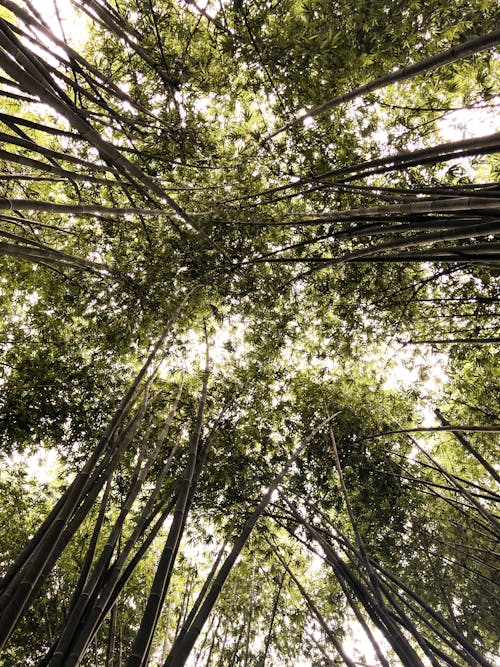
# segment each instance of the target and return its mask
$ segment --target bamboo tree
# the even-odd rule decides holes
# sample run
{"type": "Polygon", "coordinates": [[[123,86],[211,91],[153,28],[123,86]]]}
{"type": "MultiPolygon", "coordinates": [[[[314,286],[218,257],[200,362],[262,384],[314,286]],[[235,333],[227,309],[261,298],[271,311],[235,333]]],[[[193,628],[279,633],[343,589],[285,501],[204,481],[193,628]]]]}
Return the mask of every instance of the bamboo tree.
{"type": "Polygon", "coordinates": [[[207,241],[213,246],[213,243],[195,221],[154,181],[129,161],[111,144],[99,135],[73,106],[68,98],[58,90],[49,74],[45,72],[36,56],[31,54],[27,57],[23,46],[7,27],[3,25],[0,36],[4,35],[4,40],[0,40],[0,45],[4,50],[0,55],[0,64],[28,92],[33,93],[67,119],[78,133],[99,151],[102,156],[115,166],[118,171],[142,184],[144,188],[167,202],[182,219],[192,227],[207,241]],[[5,45],[19,60],[24,69],[11,60],[5,50],[5,45]]]}
{"type": "Polygon", "coordinates": [[[38,211],[52,213],[72,214],[83,215],[93,215],[97,214],[122,216],[135,214],[149,216],[163,216],[168,217],[172,215],[172,211],[160,209],[143,209],[110,207],[102,206],[97,204],[67,205],[48,202],[29,200],[16,200],[0,199],[0,210],[33,211],[38,211]]]}
{"type": "Polygon", "coordinates": [[[209,347],[208,338],[206,334],[205,367],[203,385],[195,424],[190,440],[188,461],[184,470],[177,494],[177,500],[170,529],[157,569],[140,626],[130,655],[128,660],[127,667],[138,667],[147,662],[154,633],[169,585],[172,572],[186,520],[190,492],[194,490],[192,486],[195,475],[205,407],[207,397],[209,373],[209,347]]]}
{"type": "Polygon", "coordinates": [[[345,664],[349,667],[354,667],[354,663],[347,655],[343,649],[342,645],[330,628],[328,624],[310,596],[300,582],[298,578],[294,575],[289,566],[279,553],[275,547],[275,553],[286,572],[291,578],[305,600],[307,605],[314,615],[345,664]]]}
{"type": "MultiPolygon", "coordinates": [[[[90,488],[86,487],[85,483],[90,477],[89,473],[81,474],[81,484],[69,487],[73,493],[68,494],[66,502],[53,519],[45,532],[33,547],[30,555],[9,582],[2,594],[2,620],[0,637],[3,643],[7,640],[20,617],[31,602],[36,592],[66,545],[81,524],[113,468],[109,465],[99,479],[93,480],[90,488]],[[90,502],[85,507],[85,511],[78,514],[78,506],[88,493],[90,502]],[[69,530],[65,530],[67,523],[69,530]],[[72,520],[77,517],[76,521],[72,520]]],[[[147,404],[144,400],[120,444],[118,450],[121,455],[134,436],[142,418],[147,404]]],[[[112,462],[115,467],[119,460],[117,456],[112,462]]]]}
{"type": "Polygon", "coordinates": [[[264,646],[264,651],[262,661],[262,666],[264,667],[265,665],[271,642],[272,634],[280,600],[282,590],[286,577],[285,572],[279,580],[278,584],[273,602],[270,619],[268,623],[267,632],[265,641],[264,646]]]}
{"type": "MultiPolygon", "coordinates": [[[[102,611],[108,604],[121,575],[127,558],[143,530],[153,505],[157,498],[163,481],[170,467],[177,450],[178,443],[174,447],[167,460],[153,490],[146,503],[132,533],[121,550],[114,563],[110,565],[115,546],[122,532],[124,523],[130,513],[134,502],[152,466],[156,462],[177,410],[183,387],[182,382],[164,425],[151,452],[146,461],[143,461],[143,454],[139,455],[128,493],[117,518],[108,536],[107,541],[92,571],[92,575],[79,595],[66,621],[58,642],[50,652],[50,665],[63,664],[65,656],[73,645],[89,645],[103,620],[102,611]]],[[[143,450],[149,443],[149,430],[143,438],[143,450]]]]}
{"type": "MultiPolygon", "coordinates": [[[[331,540],[339,542],[343,548],[347,548],[355,553],[355,548],[344,535],[339,540],[330,531],[329,535],[330,541],[326,540],[324,528],[321,533],[317,530],[307,521],[292,509],[293,513],[315,538],[325,551],[327,564],[333,568],[337,576],[344,577],[344,573],[349,575],[344,579],[350,586],[354,584],[353,589],[374,622],[382,631],[392,645],[391,635],[387,635],[372,607],[366,604],[369,600],[369,595],[367,591],[363,592],[362,584],[346,566],[335,553],[331,547],[331,540]]],[[[406,593],[409,597],[417,602],[422,607],[432,620],[431,628],[442,627],[448,635],[461,645],[468,655],[482,665],[489,666],[489,662],[476,651],[474,647],[458,629],[454,629],[446,620],[426,603],[400,579],[390,572],[378,561],[370,558],[370,566],[387,577],[406,593]]],[[[456,646],[446,635],[440,635],[452,650],[457,651],[456,646]]],[[[383,580],[379,580],[379,584],[383,585],[383,580]]],[[[322,512],[322,518],[327,518],[322,512]]]]}
{"type": "Polygon", "coordinates": [[[181,642],[174,644],[165,662],[165,667],[169,667],[174,664],[179,666],[184,664],[215,603],[224,584],[238,556],[244,547],[255,525],[271,500],[272,495],[278,488],[292,465],[317,434],[334,417],[328,417],[321,424],[305,437],[297,448],[287,460],[277,477],[272,482],[259,504],[247,519],[240,534],[234,543],[231,552],[226,558],[214,580],[190,628],[181,642]]]}
{"type": "MultiPolygon", "coordinates": [[[[30,599],[32,589],[39,580],[46,562],[52,558],[56,559],[65,544],[59,549],[54,538],[61,534],[61,530],[75,513],[81,501],[93,486],[97,492],[107,480],[107,475],[101,473],[100,479],[92,476],[92,472],[111,441],[118,427],[131,408],[132,402],[156,355],[193,291],[192,289],[177,308],[138,374],[124,396],[92,455],[41,526],[37,534],[29,543],[2,581],[2,595],[0,602],[3,606],[1,630],[0,634],[2,645],[7,640],[30,599]],[[30,574],[23,586],[17,586],[15,593],[11,592],[19,577],[27,575],[29,570],[30,574]]],[[[142,416],[145,406],[145,402],[133,421],[127,437],[122,439],[122,447],[126,446],[133,436],[142,416]]],[[[73,532],[85,517],[85,513],[73,528],[73,532]]],[[[115,444],[115,450],[120,451],[120,447],[115,444]]],[[[115,458],[114,466],[119,461],[115,458]]]]}
{"type": "MultiPolygon", "coordinates": [[[[220,549],[209,573],[206,578],[198,595],[186,618],[185,618],[181,627],[174,637],[175,642],[181,642],[186,634],[195,618],[198,611],[209,589],[213,579],[218,569],[227,547],[227,544],[234,528],[235,520],[233,520],[230,525],[226,535],[226,537],[220,549]]],[[[162,658],[164,663],[167,655],[162,658]]]]}
{"type": "Polygon", "coordinates": [[[397,626],[393,618],[371,595],[363,583],[346,565],[333,550],[323,537],[309,523],[305,524],[306,529],[322,547],[328,559],[328,563],[332,568],[337,578],[343,578],[352,588],[372,620],[383,633],[385,637],[401,660],[405,664],[420,666],[423,664],[418,655],[397,626]]]}
{"type": "Polygon", "coordinates": [[[78,16],[92,23],[87,43],[80,50],[69,45],[64,20],[54,0],[58,29],[29,1],[0,0],[1,140],[0,254],[5,270],[1,280],[0,445],[8,458],[0,475],[0,526],[6,525],[0,561],[9,566],[0,585],[1,641],[8,664],[75,665],[85,661],[143,667],[153,657],[170,666],[185,664],[201,634],[193,662],[231,665],[275,657],[278,662],[300,662],[312,647],[329,664],[328,638],[346,664],[357,664],[329,626],[326,610],[339,595],[337,628],[349,622],[366,633],[380,664],[486,665],[494,653],[493,602],[498,494],[488,486],[499,478],[488,458],[491,436],[498,431],[492,378],[497,296],[494,271],[499,267],[498,187],[492,176],[499,134],[453,141],[437,139],[452,110],[493,113],[493,48],[500,43],[493,7],[458,0],[456,17],[394,3],[384,12],[366,2],[355,11],[342,0],[335,7],[333,24],[324,3],[225,4],[204,9],[169,2],[112,3],[108,0],[73,1],[78,16]],[[177,322],[172,367],[196,353],[199,322],[208,319],[216,334],[209,379],[186,370],[186,397],[164,416],[163,372],[153,362],[177,322]],[[254,564],[265,539],[253,528],[265,514],[274,550],[303,558],[301,567],[286,563],[306,604],[296,608],[282,568],[278,585],[254,564]],[[220,545],[240,519],[243,506],[248,509],[228,554],[221,548],[195,599],[195,569],[185,569],[185,534],[200,547],[209,531],[220,545]],[[441,349],[447,350],[445,387],[432,390],[461,417],[449,421],[437,411],[438,425],[419,428],[413,417],[425,408],[426,377],[441,349]],[[177,301],[189,292],[117,408],[110,408],[115,390],[177,301]],[[61,494],[57,482],[39,483],[21,457],[56,449],[60,475],[75,474],[61,494]],[[389,366],[400,361],[423,372],[410,388],[384,389],[389,366]],[[331,446],[311,428],[326,405],[338,405],[339,447],[330,431],[331,446]],[[324,584],[312,594],[304,581],[309,551],[324,559],[324,584]],[[432,452],[416,449],[411,433],[450,433],[432,452]],[[272,115],[277,106],[304,110],[280,128],[272,115]],[[312,131],[284,132],[332,111],[335,115],[312,131]],[[425,60],[417,53],[430,50],[437,31],[443,44],[459,44],[425,60]],[[377,89],[383,93],[363,106],[340,107],[377,89]],[[324,630],[302,644],[300,634],[319,624],[324,630]],[[348,91],[318,105],[327,88],[348,91]],[[354,88],[368,71],[386,74],[354,88]],[[392,428],[386,414],[413,426],[392,428]],[[450,63],[445,76],[422,76],[450,63]],[[460,458],[451,437],[474,458],[460,458]],[[58,500],[39,526],[52,493],[58,500]],[[309,433],[289,457],[298,432],[309,433]],[[491,434],[476,443],[467,433],[491,434]],[[219,595],[231,572],[234,585],[219,595]],[[190,313],[178,321],[187,299],[190,313]],[[411,87],[388,87],[406,80],[411,87]]]}

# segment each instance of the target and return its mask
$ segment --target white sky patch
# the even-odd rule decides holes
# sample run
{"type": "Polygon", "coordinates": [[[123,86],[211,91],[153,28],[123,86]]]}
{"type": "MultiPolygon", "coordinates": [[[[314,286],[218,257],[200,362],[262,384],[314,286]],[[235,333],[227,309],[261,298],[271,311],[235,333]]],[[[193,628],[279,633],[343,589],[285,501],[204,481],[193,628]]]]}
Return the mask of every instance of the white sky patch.
{"type": "Polygon", "coordinates": [[[89,19],[84,15],[76,11],[71,0],[32,0],[32,4],[49,26],[55,36],[64,41],[66,38],[73,48],[77,48],[85,43],[88,37],[89,31],[89,19]],[[57,3],[57,9],[61,20],[60,24],[57,17],[56,8],[54,3],[57,3]]]}
{"type": "MultiPolygon", "coordinates": [[[[439,402],[437,399],[448,380],[446,369],[448,362],[448,355],[443,353],[430,352],[426,354],[413,356],[409,348],[397,351],[391,367],[385,373],[386,378],[382,389],[401,391],[416,385],[420,398],[416,405],[418,416],[415,425],[425,428],[437,426],[437,419],[433,410],[439,402]]],[[[428,442],[423,438],[419,438],[418,434],[412,434],[423,448],[428,447],[428,442]]],[[[410,458],[415,458],[419,453],[418,448],[414,447],[410,454],[410,458]]]]}
{"type": "Polygon", "coordinates": [[[416,355],[413,346],[395,349],[391,346],[394,352],[390,367],[384,372],[386,379],[382,388],[387,390],[394,389],[399,390],[409,388],[412,384],[417,384],[427,393],[432,393],[447,382],[446,368],[448,361],[448,355],[444,353],[438,353],[430,351],[416,355]]]}
{"type": "Polygon", "coordinates": [[[313,552],[311,556],[310,567],[313,573],[318,573],[323,568],[324,562],[323,558],[319,555],[313,552]]]}
{"type": "Polygon", "coordinates": [[[210,95],[202,96],[196,99],[193,106],[197,113],[205,113],[209,109],[215,98],[211,93],[210,95]]]}
{"type": "MultiPolygon", "coordinates": [[[[210,367],[215,370],[223,368],[230,358],[236,359],[244,355],[246,351],[246,347],[244,339],[245,331],[244,321],[234,317],[229,320],[227,319],[213,331],[209,333],[209,345],[210,367]]],[[[203,333],[193,329],[186,334],[181,347],[182,358],[178,354],[180,363],[188,374],[192,374],[205,367],[205,342],[203,333]]],[[[160,365],[159,372],[159,377],[165,379],[171,376],[171,363],[167,360],[160,365]]]]}
{"type": "Polygon", "coordinates": [[[11,457],[5,457],[3,464],[10,469],[17,469],[22,468],[30,478],[35,479],[42,483],[46,483],[50,484],[56,480],[58,472],[60,468],[58,459],[58,455],[55,449],[47,449],[41,448],[33,454],[27,456],[19,453],[13,453],[11,457]]]}
{"type": "MultiPolygon", "coordinates": [[[[436,120],[442,138],[446,141],[459,141],[463,139],[472,138],[492,134],[500,130],[500,118],[499,109],[493,106],[483,107],[485,108],[467,109],[462,109],[448,113],[444,118],[436,120]]],[[[492,106],[496,102],[500,103],[500,98],[494,98],[491,102],[492,106]]]]}
{"type": "Polygon", "coordinates": [[[308,129],[313,128],[316,126],[316,122],[315,120],[312,116],[308,115],[303,121],[303,123],[304,127],[308,129]]]}
{"type": "Polygon", "coordinates": [[[216,4],[210,3],[210,0],[206,1],[200,0],[199,2],[195,2],[195,7],[190,7],[189,4],[191,3],[186,3],[186,8],[197,16],[198,16],[201,10],[205,12],[209,17],[214,18],[216,17],[218,9],[216,4]]]}
{"type": "MultiPolygon", "coordinates": [[[[348,634],[346,638],[343,642],[343,648],[348,656],[352,659],[363,660],[359,664],[367,665],[367,667],[375,666],[380,664],[373,647],[366,635],[361,625],[354,621],[348,628],[348,634]]],[[[386,655],[390,649],[381,632],[375,628],[371,628],[372,632],[377,643],[382,648],[382,652],[386,655]]]]}

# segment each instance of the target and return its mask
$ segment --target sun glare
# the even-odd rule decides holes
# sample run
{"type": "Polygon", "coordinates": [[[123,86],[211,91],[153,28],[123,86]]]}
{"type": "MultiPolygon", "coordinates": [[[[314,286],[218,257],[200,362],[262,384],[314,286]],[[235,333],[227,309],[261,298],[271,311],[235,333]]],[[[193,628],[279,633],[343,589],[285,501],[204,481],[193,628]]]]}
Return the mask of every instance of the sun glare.
{"type": "Polygon", "coordinates": [[[32,4],[39,13],[43,19],[49,26],[54,35],[60,39],[69,43],[72,47],[77,48],[81,46],[86,40],[88,36],[88,29],[89,21],[85,15],[76,10],[71,0],[32,0],[32,4]]]}
{"type": "Polygon", "coordinates": [[[459,141],[463,139],[492,134],[500,130],[500,118],[496,104],[500,104],[499,98],[497,97],[492,99],[488,105],[473,109],[465,108],[450,112],[444,118],[437,120],[440,133],[445,141],[459,141]]]}

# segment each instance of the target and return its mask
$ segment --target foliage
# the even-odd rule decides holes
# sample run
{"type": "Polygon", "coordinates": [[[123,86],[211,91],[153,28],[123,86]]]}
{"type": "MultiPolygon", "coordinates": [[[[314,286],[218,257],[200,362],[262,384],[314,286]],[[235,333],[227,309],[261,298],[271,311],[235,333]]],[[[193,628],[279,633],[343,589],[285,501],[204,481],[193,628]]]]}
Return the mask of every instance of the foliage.
{"type": "Polygon", "coordinates": [[[495,548],[498,538],[496,361],[498,285],[498,134],[453,141],[443,135],[452,118],[496,111],[498,9],[491,0],[349,3],[339,0],[198,3],[173,0],[72,0],[74,16],[89,32],[77,48],[68,20],[46,22],[34,2],[0,2],[1,127],[0,132],[0,347],[0,445],[4,468],[0,478],[2,665],[168,666],[185,664],[257,667],[299,664],[490,665],[498,652],[495,548]],[[54,471],[32,471],[45,454],[56,462],[54,471]]]}

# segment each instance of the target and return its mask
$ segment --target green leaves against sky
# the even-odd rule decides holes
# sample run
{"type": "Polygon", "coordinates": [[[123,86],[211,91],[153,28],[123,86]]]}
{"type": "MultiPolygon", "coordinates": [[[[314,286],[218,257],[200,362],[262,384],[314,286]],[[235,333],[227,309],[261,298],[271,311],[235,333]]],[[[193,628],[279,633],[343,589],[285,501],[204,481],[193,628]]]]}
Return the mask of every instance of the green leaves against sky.
{"type": "Polygon", "coordinates": [[[164,0],[0,1],[0,346],[1,504],[0,665],[140,667],[315,665],[493,665],[498,658],[498,372],[498,240],[498,7],[488,0],[442,2],[242,1],[200,3],[164,0]]]}

